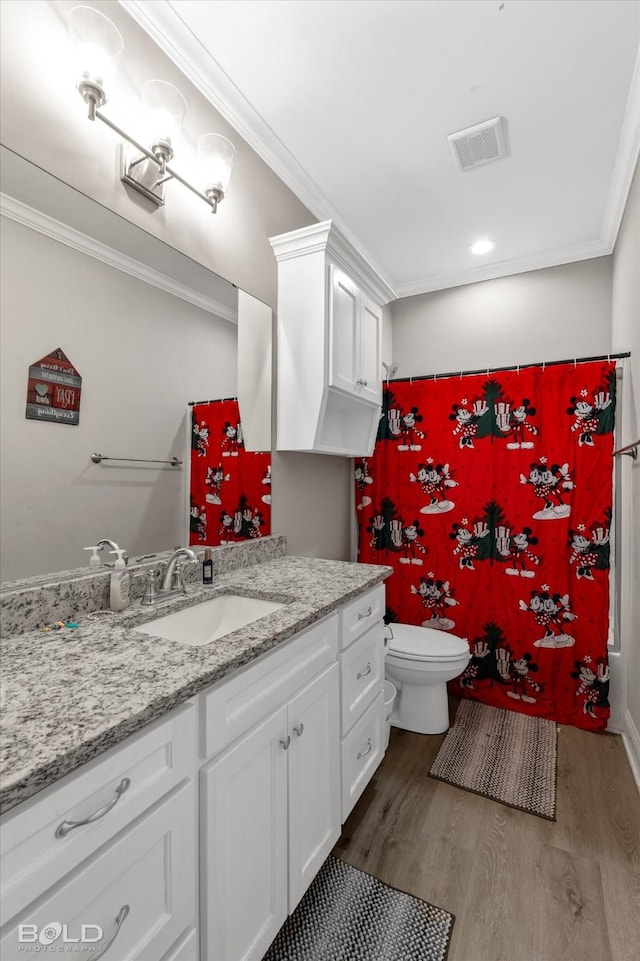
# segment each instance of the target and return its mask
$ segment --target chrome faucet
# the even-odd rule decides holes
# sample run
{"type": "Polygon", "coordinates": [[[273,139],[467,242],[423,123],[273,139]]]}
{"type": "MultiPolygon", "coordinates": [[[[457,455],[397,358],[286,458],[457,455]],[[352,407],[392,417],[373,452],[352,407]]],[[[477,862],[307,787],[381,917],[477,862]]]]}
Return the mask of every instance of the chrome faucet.
{"type": "MultiPolygon", "coordinates": [[[[96,546],[100,552],[103,546],[109,546],[112,553],[113,553],[119,550],[118,544],[113,541],[109,539],[102,539],[97,541],[96,546]]],[[[106,561],[102,564],[107,567],[112,567],[114,564],[114,562],[106,562],[106,561]]],[[[128,555],[124,555],[124,559],[126,564],[128,564],[128,555]]]]}
{"type": "Polygon", "coordinates": [[[181,558],[186,558],[192,563],[197,563],[200,561],[194,551],[189,548],[178,548],[173,553],[169,559],[163,575],[161,586],[158,590],[158,593],[163,594],[180,591],[184,592],[184,585],[181,578],[180,569],[177,565],[181,558]]]}

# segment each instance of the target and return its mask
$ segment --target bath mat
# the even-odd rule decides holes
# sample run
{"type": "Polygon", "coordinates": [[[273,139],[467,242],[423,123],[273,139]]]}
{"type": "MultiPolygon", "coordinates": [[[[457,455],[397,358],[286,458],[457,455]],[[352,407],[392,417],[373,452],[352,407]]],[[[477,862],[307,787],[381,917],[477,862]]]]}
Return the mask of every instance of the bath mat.
{"type": "Polygon", "coordinates": [[[281,929],[262,961],[445,961],[454,919],[452,914],[396,889],[330,855],[296,909],[281,929]]]}
{"type": "Polygon", "coordinates": [[[471,700],[461,700],[455,718],[429,770],[430,776],[513,807],[555,821],[557,760],[557,725],[551,721],[485,705],[471,700]]]}

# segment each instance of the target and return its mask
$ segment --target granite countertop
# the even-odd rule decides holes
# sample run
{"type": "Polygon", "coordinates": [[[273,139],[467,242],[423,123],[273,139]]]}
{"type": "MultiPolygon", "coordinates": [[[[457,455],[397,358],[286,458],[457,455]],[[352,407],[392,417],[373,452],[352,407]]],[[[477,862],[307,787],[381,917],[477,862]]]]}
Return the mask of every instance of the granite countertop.
{"type": "Polygon", "coordinates": [[[98,619],[82,615],[79,629],[48,632],[33,631],[2,640],[0,783],[0,814],[17,805],[217,681],[270,650],[366,590],[382,582],[392,572],[390,567],[288,556],[216,576],[212,587],[195,586],[188,594],[147,608],[135,603],[124,612],[98,619]],[[223,593],[233,592],[283,602],[285,607],[205,646],[193,647],[131,630],[137,625],[223,593]]]}

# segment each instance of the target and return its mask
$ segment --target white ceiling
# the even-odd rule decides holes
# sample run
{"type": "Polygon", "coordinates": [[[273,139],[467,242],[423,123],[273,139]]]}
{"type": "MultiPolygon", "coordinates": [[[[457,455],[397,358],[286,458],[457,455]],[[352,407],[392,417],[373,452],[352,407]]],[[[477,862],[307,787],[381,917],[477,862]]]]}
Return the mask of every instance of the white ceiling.
{"type": "Polygon", "coordinates": [[[332,217],[399,297],[611,253],[640,146],[640,2],[633,0],[278,0],[123,0],[123,5],[321,221],[332,217]],[[505,118],[508,157],[462,173],[455,165],[446,135],[497,116],[505,118]],[[467,247],[484,235],[496,241],[494,252],[482,258],[472,256],[467,247]]]}

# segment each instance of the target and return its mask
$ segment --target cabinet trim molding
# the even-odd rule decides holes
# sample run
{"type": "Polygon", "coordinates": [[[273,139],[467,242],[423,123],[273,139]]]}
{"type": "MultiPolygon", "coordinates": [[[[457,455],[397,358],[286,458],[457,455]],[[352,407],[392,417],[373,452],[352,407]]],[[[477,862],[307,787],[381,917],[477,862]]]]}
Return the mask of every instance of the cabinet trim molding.
{"type": "Polygon", "coordinates": [[[353,274],[355,279],[362,287],[381,307],[396,299],[395,291],[371,266],[368,262],[339,231],[332,219],[269,238],[275,257],[280,262],[306,254],[325,251],[345,269],[353,274]]]}

